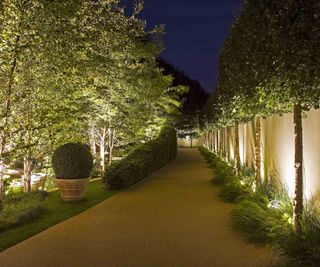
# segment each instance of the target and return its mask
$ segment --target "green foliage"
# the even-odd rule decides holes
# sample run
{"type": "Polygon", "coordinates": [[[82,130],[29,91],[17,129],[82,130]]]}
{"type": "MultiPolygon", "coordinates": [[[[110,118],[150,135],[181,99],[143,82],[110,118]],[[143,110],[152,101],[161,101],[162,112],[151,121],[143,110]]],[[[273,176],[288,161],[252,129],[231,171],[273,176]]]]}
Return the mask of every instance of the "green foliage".
{"type": "MultiPolygon", "coordinates": [[[[44,1],[4,0],[0,6],[0,103],[1,118],[0,123],[0,164],[2,169],[11,168],[11,163],[17,160],[23,162],[25,180],[30,182],[32,172],[50,168],[50,160],[54,151],[63,144],[73,142],[90,143],[93,153],[100,147],[101,154],[97,162],[101,164],[107,151],[111,161],[114,148],[135,144],[153,139],[164,125],[173,125],[179,112],[181,88],[172,85],[172,77],[163,74],[157,63],[156,59],[163,49],[162,43],[163,27],[159,26],[147,31],[145,22],[137,17],[142,8],[142,3],[138,3],[133,13],[128,16],[118,0],[86,1],[71,0],[67,1],[44,1]]],[[[0,203],[3,196],[4,173],[0,172],[0,203]]]]}
{"type": "Polygon", "coordinates": [[[320,39],[320,33],[317,21],[320,6],[318,0],[302,1],[293,1],[289,0],[279,1],[264,1],[246,0],[243,5],[241,10],[232,27],[222,50],[219,60],[219,66],[218,85],[203,111],[206,122],[205,126],[215,126],[219,128],[232,125],[236,122],[245,122],[257,116],[267,116],[274,113],[283,113],[292,111],[295,104],[299,104],[306,110],[319,107],[320,92],[319,87],[319,78],[317,74],[319,70],[319,63],[313,58],[320,53],[319,47],[315,45],[320,39]]]}
{"type": "Polygon", "coordinates": [[[301,231],[299,232],[295,231],[292,227],[288,227],[279,232],[275,240],[274,249],[277,253],[284,257],[288,266],[306,266],[315,267],[320,265],[320,210],[318,205],[314,203],[309,203],[305,208],[301,220],[301,231]]]}
{"type": "Polygon", "coordinates": [[[88,148],[84,145],[80,143],[68,143],[58,148],[54,153],[52,160],[53,167],[57,178],[62,179],[75,179],[88,178],[93,167],[93,159],[91,154],[88,148]]]}
{"type": "Polygon", "coordinates": [[[40,192],[33,192],[28,194],[24,193],[16,194],[7,198],[4,204],[4,208],[0,213],[0,233],[7,229],[19,226],[33,221],[38,218],[43,211],[43,202],[45,195],[44,193],[39,191],[40,192]]]}
{"type": "Polygon", "coordinates": [[[256,192],[246,196],[232,213],[232,218],[235,228],[246,235],[250,241],[257,243],[267,243],[274,242],[278,237],[280,233],[286,229],[293,227],[292,222],[293,207],[291,199],[288,196],[285,190],[280,187],[278,188],[268,186],[264,186],[257,189],[256,192]]]}
{"type": "Polygon", "coordinates": [[[217,182],[221,188],[219,195],[222,199],[228,202],[238,202],[237,206],[232,212],[232,221],[234,228],[245,235],[249,241],[258,244],[270,244],[274,249],[275,253],[279,255],[283,266],[301,267],[306,266],[317,267],[320,263],[320,207],[315,203],[307,203],[301,219],[301,230],[297,231],[293,224],[293,202],[283,185],[273,178],[272,182],[264,184],[253,191],[254,179],[251,169],[243,169],[240,176],[235,175],[231,166],[205,148],[200,146],[199,150],[213,167],[217,182]]]}
{"type": "Polygon", "coordinates": [[[221,158],[208,150],[204,147],[199,147],[200,152],[201,152],[213,168],[214,170],[214,177],[212,181],[214,184],[222,186],[219,192],[219,196],[224,200],[228,202],[236,202],[241,198],[251,193],[252,191],[252,186],[255,178],[251,175],[245,174],[240,175],[242,176],[237,176],[233,167],[226,162],[221,158]]]}
{"type": "Polygon", "coordinates": [[[126,188],[138,182],[156,170],[164,166],[175,158],[177,151],[177,146],[176,133],[174,129],[166,127],[162,129],[157,139],[151,141],[136,148],[124,159],[110,166],[106,171],[104,178],[104,182],[108,185],[111,190],[117,190],[126,188]]]}

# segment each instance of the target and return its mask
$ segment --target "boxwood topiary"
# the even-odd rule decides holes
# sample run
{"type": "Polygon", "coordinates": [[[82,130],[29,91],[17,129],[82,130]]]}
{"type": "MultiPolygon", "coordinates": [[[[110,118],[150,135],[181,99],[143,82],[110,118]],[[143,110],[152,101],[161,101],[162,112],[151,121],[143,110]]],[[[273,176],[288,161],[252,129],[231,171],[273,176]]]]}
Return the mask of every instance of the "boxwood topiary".
{"type": "Polygon", "coordinates": [[[56,175],[56,178],[61,179],[77,179],[88,178],[93,167],[93,158],[91,153],[85,144],[78,143],[68,143],[63,145],[57,149],[54,153],[52,160],[53,168],[56,175]]]}

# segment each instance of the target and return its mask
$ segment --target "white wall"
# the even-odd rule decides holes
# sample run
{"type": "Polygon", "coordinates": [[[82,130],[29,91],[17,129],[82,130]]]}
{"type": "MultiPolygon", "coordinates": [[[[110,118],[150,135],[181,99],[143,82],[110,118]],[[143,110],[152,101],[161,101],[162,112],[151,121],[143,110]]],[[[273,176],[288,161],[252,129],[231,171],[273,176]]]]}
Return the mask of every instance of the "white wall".
{"type": "MultiPolygon", "coordinates": [[[[262,120],[262,136],[261,140],[262,152],[262,176],[265,179],[280,178],[286,186],[292,196],[294,192],[294,134],[293,113],[281,115],[274,115],[262,120]]],[[[320,198],[320,109],[309,111],[303,121],[304,170],[304,186],[306,198],[310,199],[311,197],[320,198]]],[[[255,126],[253,121],[240,125],[239,130],[240,157],[242,163],[254,167],[255,151],[255,126]]],[[[234,151],[235,141],[234,126],[229,131],[229,136],[228,141],[230,149],[231,158],[234,158],[234,151]]]]}

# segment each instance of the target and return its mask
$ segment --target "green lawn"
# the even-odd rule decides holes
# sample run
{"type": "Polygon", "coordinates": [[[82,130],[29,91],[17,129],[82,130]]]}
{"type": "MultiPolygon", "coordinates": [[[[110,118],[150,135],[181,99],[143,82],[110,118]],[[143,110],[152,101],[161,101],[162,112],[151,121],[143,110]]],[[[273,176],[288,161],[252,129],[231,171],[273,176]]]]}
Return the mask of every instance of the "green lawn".
{"type": "Polygon", "coordinates": [[[9,247],[14,245],[46,229],[56,224],[76,215],[89,208],[95,205],[116,193],[114,192],[108,191],[104,186],[100,180],[89,183],[86,191],[86,195],[84,199],[78,202],[69,203],[61,200],[60,196],[58,191],[51,192],[45,201],[44,206],[45,210],[38,219],[30,223],[11,229],[5,231],[0,234],[0,251],[2,251],[9,247]]]}

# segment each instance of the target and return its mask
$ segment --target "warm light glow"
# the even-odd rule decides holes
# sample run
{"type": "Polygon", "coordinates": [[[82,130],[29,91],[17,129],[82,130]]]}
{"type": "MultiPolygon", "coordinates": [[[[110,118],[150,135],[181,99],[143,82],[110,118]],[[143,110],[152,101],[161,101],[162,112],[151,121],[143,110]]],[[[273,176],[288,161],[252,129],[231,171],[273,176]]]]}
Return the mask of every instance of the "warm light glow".
{"type": "Polygon", "coordinates": [[[246,156],[245,153],[245,146],[246,138],[245,129],[244,125],[239,125],[239,149],[241,165],[243,165],[245,161],[246,156]]]}

